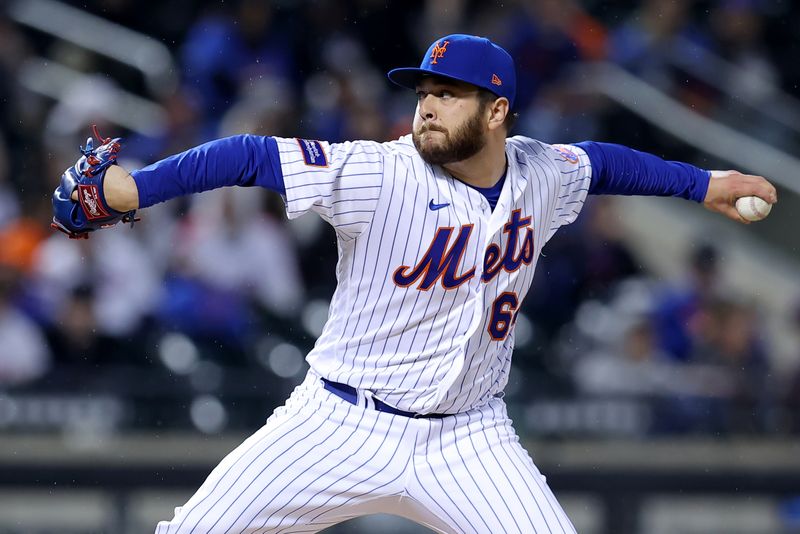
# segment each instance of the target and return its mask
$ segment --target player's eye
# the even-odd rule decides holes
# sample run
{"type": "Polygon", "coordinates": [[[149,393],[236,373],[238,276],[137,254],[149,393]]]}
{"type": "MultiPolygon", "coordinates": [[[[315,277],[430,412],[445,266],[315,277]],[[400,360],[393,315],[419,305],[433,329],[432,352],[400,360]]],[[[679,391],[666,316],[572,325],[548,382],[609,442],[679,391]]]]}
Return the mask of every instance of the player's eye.
{"type": "Polygon", "coordinates": [[[454,97],[454,95],[451,91],[447,90],[441,90],[439,94],[439,97],[443,99],[449,99],[454,97]]]}

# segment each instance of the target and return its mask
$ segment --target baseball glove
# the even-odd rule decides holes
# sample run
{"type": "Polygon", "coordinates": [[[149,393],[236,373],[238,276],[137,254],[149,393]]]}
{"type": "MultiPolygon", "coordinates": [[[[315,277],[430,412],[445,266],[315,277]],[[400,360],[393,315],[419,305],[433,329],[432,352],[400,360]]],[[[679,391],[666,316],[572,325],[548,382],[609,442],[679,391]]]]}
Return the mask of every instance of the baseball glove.
{"type": "Polygon", "coordinates": [[[102,138],[94,126],[92,130],[100,145],[95,148],[93,138],[88,138],[85,147],[80,147],[81,156],[74,165],[64,171],[61,177],[60,185],[55,189],[52,199],[54,215],[51,227],[65,233],[72,239],[86,239],[92,231],[112,226],[120,221],[133,224],[137,220],[134,209],[128,212],[119,212],[109,207],[105,199],[103,182],[107,168],[116,164],[117,155],[121,147],[120,138],[102,138]],[[73,200],[72,195],[77,190],[77,201],[73,200]]]}

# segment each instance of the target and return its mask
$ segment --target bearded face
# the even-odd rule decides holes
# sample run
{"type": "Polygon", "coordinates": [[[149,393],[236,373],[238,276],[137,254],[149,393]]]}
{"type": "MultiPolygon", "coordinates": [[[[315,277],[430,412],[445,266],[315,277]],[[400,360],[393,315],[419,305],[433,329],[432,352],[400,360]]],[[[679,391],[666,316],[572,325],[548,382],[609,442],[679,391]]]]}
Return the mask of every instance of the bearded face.
{"type": "Polygon", "coordinates": [[[484,106],[479,106],[478,110],[461,124],[452,129],[448,129],[442,126],[422,122],[412,133],[412,141],[423,160],[432,165],[444,165],[468,159],[478,153],[486,144],[486,136],[482,117],[484,112],[484,106]]]}

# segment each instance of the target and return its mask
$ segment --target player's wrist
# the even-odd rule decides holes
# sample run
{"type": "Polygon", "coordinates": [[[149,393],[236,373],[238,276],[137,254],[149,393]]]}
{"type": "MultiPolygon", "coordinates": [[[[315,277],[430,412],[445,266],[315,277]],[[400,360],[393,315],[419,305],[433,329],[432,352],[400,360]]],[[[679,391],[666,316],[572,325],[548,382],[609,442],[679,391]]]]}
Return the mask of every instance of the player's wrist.
{"type": "Polygon", "coordinates": [[[137,185],[128,171],[118,165],[114,165],[107,169],[103,184],[104,188],[104,193],[106,202],[110,208],[123,213],[138,209],[139,205],[139,198],[137,185]]]}

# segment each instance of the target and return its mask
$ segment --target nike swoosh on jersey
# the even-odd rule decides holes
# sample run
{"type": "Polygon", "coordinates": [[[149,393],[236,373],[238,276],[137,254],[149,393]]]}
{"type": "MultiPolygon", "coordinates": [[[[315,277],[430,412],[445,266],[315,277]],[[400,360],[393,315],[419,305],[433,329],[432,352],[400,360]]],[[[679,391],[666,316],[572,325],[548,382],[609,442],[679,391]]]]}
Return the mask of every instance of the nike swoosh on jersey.
{"type": "Polygon", "coordinates": [[[450,205],[449,203],[435,204],[431,198],[429,205],[429,210],[434,211],[441,209],[450,205]]]}

